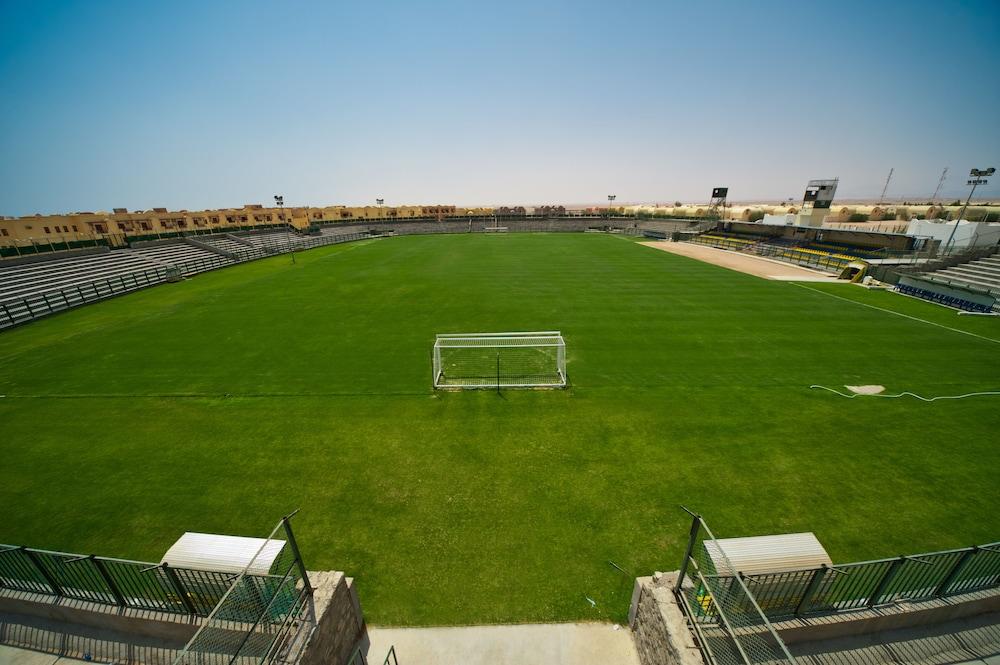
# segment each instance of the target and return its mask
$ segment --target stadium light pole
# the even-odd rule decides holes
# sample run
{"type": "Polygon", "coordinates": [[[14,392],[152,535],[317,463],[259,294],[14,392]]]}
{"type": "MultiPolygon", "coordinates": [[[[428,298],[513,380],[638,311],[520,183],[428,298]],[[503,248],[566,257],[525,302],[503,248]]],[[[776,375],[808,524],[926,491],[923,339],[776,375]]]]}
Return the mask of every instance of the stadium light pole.
{"type": "MultiPolygon", "coordinates": [[[[279,214],[282,221],[284,221],[283,208],[284,204],[283,195],[274,195],[274,199],[276,204],[279,208],[279,214]]],[[[290,243],[292,263],[295,264],[296,260],[294,248],[294,242],[290,243]]]]}
{"type": "Polygon", "coordinates": [[[970,170],[970,178],[966,183],[972,187],[966,201],[961,210],[952,229],[945,247],[945,252],[950,252],[951,247],[957,228],[963,217],[974,193],[978,185],[988,183],[984,176],[992,176],[995,172],[995,168],[991,167],[986,169],[980,169],[974,168],[970,170]]]}
{"type": "Polygon", "coordinates": [[[607,197],[609,202],[608,216],[609,220],[611,216],[611,207],[613,203],[613,202],[616,198],[616,195],[610,193],[607,197]]]}
{"type": "Polygon", "coordinates": [[[377,198],[376,201],[377,205],[379,209],[379,220],[383,219],[383,212],[382,207],[384,203],[384,199],[382,198],[377,198]]]}

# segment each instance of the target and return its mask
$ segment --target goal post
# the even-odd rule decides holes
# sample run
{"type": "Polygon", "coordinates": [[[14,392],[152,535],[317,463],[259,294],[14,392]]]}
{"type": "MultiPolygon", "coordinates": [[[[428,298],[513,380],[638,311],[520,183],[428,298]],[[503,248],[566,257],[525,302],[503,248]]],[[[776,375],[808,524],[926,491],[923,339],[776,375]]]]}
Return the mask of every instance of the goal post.
{"type": "Polygon", "coordinates": [[[433,384],[436,389],[538,388],[562,388],[567,385],[565,341],[559,331],[520,332],[437,334],[433,349],[433,384]]]}

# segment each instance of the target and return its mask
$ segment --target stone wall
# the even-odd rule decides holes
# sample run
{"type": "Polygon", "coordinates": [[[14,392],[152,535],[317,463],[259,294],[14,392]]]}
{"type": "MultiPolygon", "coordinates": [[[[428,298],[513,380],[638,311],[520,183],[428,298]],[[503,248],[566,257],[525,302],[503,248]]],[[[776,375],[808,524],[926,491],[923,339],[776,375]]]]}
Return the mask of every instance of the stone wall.
{"type": "Polygon", "coordinates": [[[672,589],[676,579],[676,573],[656,573],[651,577],[636,578],[629,617],[635,645],[642,665],[704,665],[700,651],[695,643],[672,589]]]}
{"type": "Polygon", "coordinates": [[[316,616],[316,628],[304,646],[298,665],[345,665],[365,635],[365,623],[353,581],[340,571],[309,572],[309,578],[314,588],[313,599],[316,616]]]}

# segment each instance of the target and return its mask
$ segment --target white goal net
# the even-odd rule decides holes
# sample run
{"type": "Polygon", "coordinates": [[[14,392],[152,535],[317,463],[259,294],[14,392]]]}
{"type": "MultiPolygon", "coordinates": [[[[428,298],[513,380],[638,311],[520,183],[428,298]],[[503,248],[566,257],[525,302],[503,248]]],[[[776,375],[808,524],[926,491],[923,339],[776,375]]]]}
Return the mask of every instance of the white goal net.
{"type": "Polygon", "coordinates": [[[435,388],[477,389],[482,388],[561,388],[566,386],[566,361],[565,342],[559,331],[523,332],[444,334],[437,335],[433,351],[433,379],[435,388]]]}

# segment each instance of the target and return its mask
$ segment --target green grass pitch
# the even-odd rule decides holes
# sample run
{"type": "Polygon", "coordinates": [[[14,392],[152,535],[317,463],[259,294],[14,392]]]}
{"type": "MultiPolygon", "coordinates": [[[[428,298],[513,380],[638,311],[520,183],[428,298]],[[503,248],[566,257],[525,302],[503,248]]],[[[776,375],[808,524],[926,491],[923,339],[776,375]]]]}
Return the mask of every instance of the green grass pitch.
{"type": "Polygon", "coordinates": [[[591,234],[534,235],[400,237],[329,247],[225,269],[76,310],[0,334],[0,542],[155,561],[184,530],[261,535],[283,514],[295,508],[298,539],[311,569],[342,569],[354,575],[370,623],[414,625],[625,618],[631,583],[609,560],[636,575],[677,568],[689,523],[678,503],[701,511],[720,537],[814,530],[838,563],[994,541],[1000,534],[1000,400],[993,397],[924,403],[911,399],[840,398],[808,385],[878,384],[931,396],[1000,389],[1000,344],[828,296],[834,294],[1000,341],[1000,320],[966,317],[923,302],[846,285],[804,287],[756,278],[642,246],[622,237],[591,234]],[[567,341],[569,390],[436,393],[431,390],[430,353],[435,333],[561,329],[567,341]]]}

